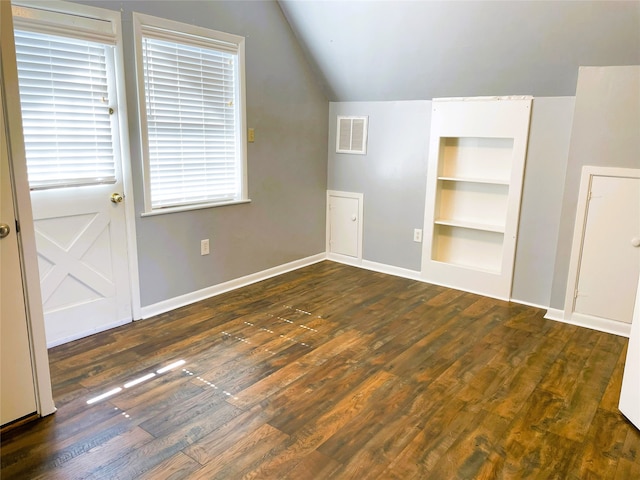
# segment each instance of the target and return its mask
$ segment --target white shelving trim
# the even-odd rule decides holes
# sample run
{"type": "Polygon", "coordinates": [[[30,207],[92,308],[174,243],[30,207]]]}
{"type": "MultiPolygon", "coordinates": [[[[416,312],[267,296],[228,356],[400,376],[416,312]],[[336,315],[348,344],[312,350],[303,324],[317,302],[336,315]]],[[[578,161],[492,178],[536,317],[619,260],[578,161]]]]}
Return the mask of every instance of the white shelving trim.
{"type": "Polygon", "coordinates": [[[461,182],[474,183],[487,184],[504,185],[508,186],[510,183],[510,181],[506,179],[490,178],[466,177],[439,176],[438,180],[442,181],[461,182]]]}
{"type": "Polygon", "coordinates": [[[505,225],[486,224],[482,223],[451,219],[438,218],[434,222],[435,224],[440,225],[444,225],[452,227],[462,228],[485,231],[489,232],[498,233],[504,233],[505,229],[505,225]]]}
{"type": "Polygon", "coordinates": [[[458,263],[454,261],[442,261],[433,259],[433,262],[443,265],[443,266],[450,265],[461,268],[494,275],[498,275],[501,273],[499,269],[483,268],[478,266],[470,265],[466,263],[458,263]]]}

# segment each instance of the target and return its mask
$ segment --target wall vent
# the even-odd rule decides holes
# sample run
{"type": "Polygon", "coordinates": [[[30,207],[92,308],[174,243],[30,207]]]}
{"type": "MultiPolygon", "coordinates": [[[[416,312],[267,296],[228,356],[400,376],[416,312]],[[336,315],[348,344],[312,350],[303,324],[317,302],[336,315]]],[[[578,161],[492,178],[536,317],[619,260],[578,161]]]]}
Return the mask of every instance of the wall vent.
{"type": "Polygon", "coordinates": [[[367,142],[368,116],[337,116],[337,123],[336,148],[336,153],[366,154],[367,142]]]}

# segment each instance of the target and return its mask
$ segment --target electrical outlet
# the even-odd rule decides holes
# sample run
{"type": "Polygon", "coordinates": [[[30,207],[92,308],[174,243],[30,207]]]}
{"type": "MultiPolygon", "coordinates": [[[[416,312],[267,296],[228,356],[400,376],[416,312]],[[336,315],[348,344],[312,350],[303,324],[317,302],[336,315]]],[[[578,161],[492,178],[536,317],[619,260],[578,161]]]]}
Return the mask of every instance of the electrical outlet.
{"type": "Polygon", "coordinates": [[[248,131],[248,142],[250,143],[254,143],[255,141],[255,129],[253,128],[249,128],[248,131]]]}
{"type": "Polygon", "coordinates": [[[414,233],[413,238],[414,242],[422,243],[422,229],[414,229],[414,233]]]}
{"type": "Polygon", "coordinates": [[[210,252],[210,248],[209,239],[204,239],[202,240],[201,241],[201,255],[208,255],[210,252]]]}

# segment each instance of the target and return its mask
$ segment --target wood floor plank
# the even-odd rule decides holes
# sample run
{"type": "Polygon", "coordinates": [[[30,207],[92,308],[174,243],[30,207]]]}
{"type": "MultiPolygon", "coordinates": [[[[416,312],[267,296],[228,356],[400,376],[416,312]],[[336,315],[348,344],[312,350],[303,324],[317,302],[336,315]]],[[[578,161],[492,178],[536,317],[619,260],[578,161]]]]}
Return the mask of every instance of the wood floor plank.
{"type": "Polygon", "coordinates": [[[254,430],[248,432],[237,442],[232,445],[223,453],[213,458],[191,478],[206,480],[236,478],[241,478],[243,472],[260,464],[262,460],[269,451],[277,447],[289,437],[279,430],[267,424],[264,424],[254,430]]]}
{"type": "Polygon", "coordinates": [[[491,454],[496,454],[501,458],[506,457],[505,453],[499,445],[501,439],[508,425],[508,420],[496,414],[479,410],[465,429],[451,446],[439,459],[430,471],[430,475],[434,478],[476,478],[483,465],[487,463],[491,454]]]}
{"type": "Polygon", "coordinates": [[[165,435],[159,437],[139,448],[131,451],[127,454],[111,459],[96,467],[86,478],[94,480],[109,478],[135,479],[147,472],[205,436],[241,413],[238,409],[223,402],[214,412],[204,412],[190,422],[173,429],[165,435]]]}
{"type": "Polygon", "coordinates": [[[246,435],[262,426],[267,422],[269,417],[263,412],[262,408],[255,407],[250,410],[244,412],[232,418],[227,422],[184,449],[184,453],[195,460],[202,465],[208,464],[211,460],[222,455],[226,452],[230,445],[234,445],[242,440],[246,435]]]}
{"type": "Polygon", "coordinates": [[[140,475],[137,480],[176,480],[192,478],[203,466],[181,452],[170,457],[150,470],[140,475]]]}
{"type": "Polygon", "coordinates": [[[598,408],[586,436],[590,440],[585,442],[577,468],[580,476],[584,478],[591,476],[600,476],[604,478],[614,477],[625,440],[628,428],[619,414],[598,408]]]}
{"type": "Polygon", "coordinates": [[[284,389],[304,375],[308,374],[312,369],[316,370],[331,358],[339,356],[343,352],[360,344],[367,339],[355,331],[350,329],[343,334],[328,341],[288,365],[260,380],[236,394],[237,399],[228,400],[239,407],[247,408],[251,407],[284,389]]]}
{"type": "Polygon", "coordinates": [[[640,433],[617,410],[627,344],[627,339],[544,319],[544,310],[324,261],[154,317],[50,349],[49,353],[57,414],[3,433],[0,439],[1,478],[18,479],[198,479],[222,478],[327,479],[534,479],[637,478],[640,470],[640,433]],[[123,390],[91,405],[86,400],[117,386],[123,390]],[[168,372],[158,373],[160,368],[181,358],[186,363],[168,372]],[[148,374],[148,378],[136,385],[126,383],[148,374]]]}
{"type": "Polygon", "coordinates": [[[96,465],[104,458],[117,457],[126,453],[132,449],[136,449],[140,448],[145,444],[151,441],[153,437],[139,427],[135,427],[109,439],[108,441],[89,450],[85,454],[77,456],[70,460],[61,464],[59,468],[48,469],[43,473],[34,478],[34,480],[67,480],[71,478],[83,478],[88,474],[94,470],[96,465]]]}
{"type": "Polygon", "coordinates": [[[619,412],[618,406],[619,404],[620,390],[620,386],[622,383],[628,343],[625,343],[624,346],[620,352],[613,372],[611,375],[599,405],[599,408],[614,412],[619,412]]]}
{"type": "Polygon", "coordinates": [[[274,455],[249,474],[246,478],[277,478],[281,473],[293,469],[303,458],[333,435],[359,413],[364,407],[371,394],[392,376],[386,372],[380,371],[367,378],[361,383],[349,391],[349,393],[328,412],[323,414],[290,437],[291,441],[274,455]]]}
{"type": "Polygon", "coordinates": [[[283,476],[279,477],[283,480],[297,480],[304,479],[325,480],[339,478],[338,470],[341,466],[338,462],[324,455],[315,449],[306,456],[291,470],[287,472],[283,472],[283,476]]]}
{"type": "Polygon", "coordinates": [[[620,340],[612,335],[600,334],[596,345],[579,372],[575,387],[568,398],[565,408],[561,410],[548,427],[549,431],[573,440],[581,441],[587,432],[612,374],[619,356],[619,349],[617,355],[610,351],[611,346],[615,344],[621,345],[620,340]]]}

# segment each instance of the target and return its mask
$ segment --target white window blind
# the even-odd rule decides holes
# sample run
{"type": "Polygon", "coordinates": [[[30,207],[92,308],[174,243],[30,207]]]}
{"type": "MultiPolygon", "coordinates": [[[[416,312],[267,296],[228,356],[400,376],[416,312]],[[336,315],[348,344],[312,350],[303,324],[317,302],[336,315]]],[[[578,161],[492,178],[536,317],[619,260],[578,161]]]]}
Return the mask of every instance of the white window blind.
{"type": "Polygon", "coordinates": [[[190,41],[189,36],[164,30],[143,28],[141,40],[148,155],[147,168],[151,209],[208,203],[220,203],[242,199],[242,169],[240,139],[238,53],[229,44],[216,48],[215,42],[208,44],[202,37],[195,37],[190,41]]]}
{"type": "Polygon", "coordinates": [[[108,45],[95,42],[36,32],[16,30],[15,36],[20,95],[29,183],[32,189],[115,182],[116,177],[112,125],[107,78],[108,45]]]}

